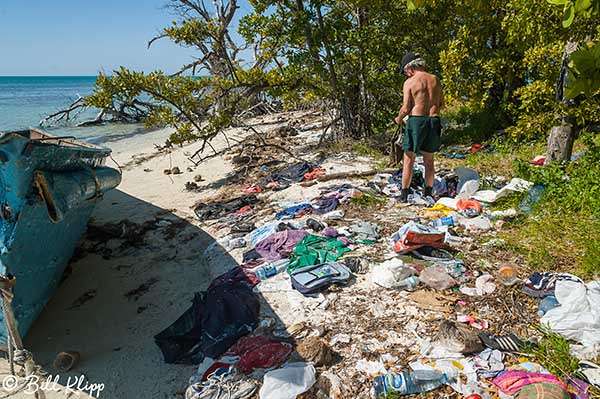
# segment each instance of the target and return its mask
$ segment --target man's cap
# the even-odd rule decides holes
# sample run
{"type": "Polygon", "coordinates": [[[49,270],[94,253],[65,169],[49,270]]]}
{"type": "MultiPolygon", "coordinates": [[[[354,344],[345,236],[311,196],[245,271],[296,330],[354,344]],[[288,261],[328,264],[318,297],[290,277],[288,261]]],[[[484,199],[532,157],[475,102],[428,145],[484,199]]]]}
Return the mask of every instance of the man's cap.
{"type": "Polygon", "coordinates": [[[408,52],[407,52],[402,59],[401,64],[401,73],[405,74],[405,67],[411,62],[420,58],[420,56],[418,53],[408,52]]]}

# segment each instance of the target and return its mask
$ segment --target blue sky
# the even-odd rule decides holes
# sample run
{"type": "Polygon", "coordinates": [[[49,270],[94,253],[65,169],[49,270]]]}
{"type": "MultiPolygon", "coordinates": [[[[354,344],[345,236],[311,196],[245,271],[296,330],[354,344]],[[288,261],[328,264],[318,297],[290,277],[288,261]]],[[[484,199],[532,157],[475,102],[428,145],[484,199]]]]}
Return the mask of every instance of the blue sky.
{"type": "MultiPolygon", "coordinates": [[[[189,61],[194,49],[181,48],[165,40],[156,41],[151,48],[147,50],[147,41],[175,18],[163,7],[167,0],[0,0],[0,76],[90,75],[96,75],[98,71],[110,72],[122,65],[131,69],[147,71],[158,69],[172,73],[189,61]]],[[[241,0],[240,16],[250,9],[245,0],[241,0]]]]}

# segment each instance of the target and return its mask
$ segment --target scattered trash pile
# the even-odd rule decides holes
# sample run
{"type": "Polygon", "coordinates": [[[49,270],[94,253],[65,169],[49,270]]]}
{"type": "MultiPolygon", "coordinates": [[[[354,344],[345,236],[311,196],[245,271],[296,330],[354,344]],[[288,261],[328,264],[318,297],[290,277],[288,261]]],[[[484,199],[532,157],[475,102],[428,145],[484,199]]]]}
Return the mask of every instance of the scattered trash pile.
{"type": "Polygon", "coordinates": [[[264,399],[323,398],[385,398],[436,390],[433,397],[502,398],[590,398],[590,384],[600,385],[600,368],[589,361],[598,358],[600,347],[600,281],[586,283],[569,274],[537,273],[522,281],[518,266],[505,262],[472,261],[466,254],[479,241],[488,239],[486,246],[499,243],[493,233],[516,218],[523,210],[490,211],[489,205],[502,197],[534,189],[533,184],[517,178],[486,187],[475,170],[464,168],[437,173],[433,197],[423,197],[423,164],[417,163],[409,205],[398,202],[400,174],[373,173],[373,177],[318,181],[329,173],[327,162],[290,164],[274,172],[259,167],[253,184],[226,188],[229,195],[237,190],[237,196],[195,205],[196,215],[241,264],[216,278],[205,292],[195,294],[191,308],[155,338],[166,362],[199,365],[185,394],[185,398],[259,398],[264,399]],[[539,304],[540,323],[574,342],[572,350],[582,362],[578,375],[559,378],[523,355],[537,345],[531,326],[539,317],[532,309],[539,304]]]}

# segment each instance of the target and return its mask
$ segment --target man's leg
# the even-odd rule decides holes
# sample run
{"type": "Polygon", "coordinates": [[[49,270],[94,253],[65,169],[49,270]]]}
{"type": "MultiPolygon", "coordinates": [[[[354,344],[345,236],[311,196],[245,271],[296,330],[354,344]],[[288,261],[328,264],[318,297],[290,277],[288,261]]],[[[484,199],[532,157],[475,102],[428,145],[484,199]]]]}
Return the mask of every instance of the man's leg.
{"type": "Polygon", "coordinates": [[[434,162],[434,153],[422,151],[425,168],[425,196],[432,196],[432,190],[434,182],[435,169],[434,162]]]}
{"type": "Polygon", "coordinates": [[[406,151],[404,153],[403,164],[402,183],[402,187],[401,200],[406,202],[409,191],[410,186],[412,181],[414,161],[415,161],[416,155],[414,152],[406,151]]]}

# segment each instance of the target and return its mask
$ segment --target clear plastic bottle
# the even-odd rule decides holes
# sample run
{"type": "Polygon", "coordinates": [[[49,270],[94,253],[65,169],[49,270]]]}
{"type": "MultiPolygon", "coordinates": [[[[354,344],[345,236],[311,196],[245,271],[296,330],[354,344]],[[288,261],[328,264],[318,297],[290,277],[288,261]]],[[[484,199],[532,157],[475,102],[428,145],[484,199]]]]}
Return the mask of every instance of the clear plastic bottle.
{"type": "Polygon", "coordinates": [[[452,216],[443,217],[432,222],[432,227],[437,228],[444,226],[457,226],[459,222],[457,217],[454,215],[450,215],[452,216]]]}
{"type": "Polygon", "coordinates": [[[551,295],[544,298],[540,303],[538,308],[538,312],[537,312],[539,316],[543,316],[550,310],[560,305],[555,296],[551,295]]]}
{"type": "Polygon", "coordinates": [[[285,270],[289,263],[289,259],[281,259],[283,260],[276,261],[259,267],[254,270],[255,276],[261,280],[265,280],[285,270]]]}
{"type": "Polygon", "coordinates": [[[434,371],[418,370],[418,371],[394,373],[389,371],[387,375],[375,377],[373,383],[376,398],[386,398],[395,395],[409,395],[433,390],[450,381],[447,375],[442,373],[438,373],[434,371]]]}

